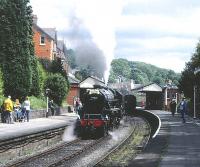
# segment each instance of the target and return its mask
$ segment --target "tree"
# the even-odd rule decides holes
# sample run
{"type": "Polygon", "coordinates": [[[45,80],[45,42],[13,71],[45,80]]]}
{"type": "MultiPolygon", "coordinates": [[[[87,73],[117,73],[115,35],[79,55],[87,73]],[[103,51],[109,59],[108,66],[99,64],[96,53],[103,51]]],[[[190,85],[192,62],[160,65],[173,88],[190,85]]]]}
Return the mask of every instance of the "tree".
{"type": "Polygon", "coordinates": [[[75,75],[77,79],[82,80],[83,80],[90,76],[92,76],[96,73],[93,71],[95,71],[93,67],[89,65],[85,67],[80,67],[80,70],[76,71],[75,75]]]}
{"type": "MultiPolygon", "coordinates": [[[[200,74],[194,75],[195,68],[196,68],[200,67],[200,43],[198,43],[195,52],[191,58],[191,60],[187,63],[185,68],[183,72],[181,74],[181,78],[179,82],[179,89],[183,92],[185,96],[192,99],[193,101],[193,96],[194,88],[193,90],[194,85],[196,85],[198,89],[197,89],[199,92],[200,84],[200,74]]],[[[198,92],[197,93],[198,95],[198,92]]]]}
{"type": "Polygon", "coordinates": [[[55,103],[59,106],[63,105],[62,104],[62,102],[66,96],[68,91],[68,86],[65,78],[60,74],[51,74],[47,79],[44,85],[45,91],[47,88],[50,89],[49,94],[50,95],[48,95],[50,99],[54,100],[55,103]]]}
{"type": "Polygon", "coordinates": [[[68,62],[71,68],[74,69],[77,67],[76,61],[75,52],[71,49],[68,50],[64,48],[64,52],[66,52],[65,55],[68,55],[68,62]]]}
{"type": "Polygon", "coordinates": [[[124,59],[116,59],[114,60],[113,60],[111,64],[113,72],[119,76],[122,76],[126,78],[130,78],[131,70],[131,68],[130,68],[128,60],[124,59]]]}
{"type": "Polygon", "coordinates": [[[45,70],[49,72],[51,71],[51,61],[48,59],[43,58],[45,59],[41,58],[40,58],[38,59],[40,63],[44,69],[45,70]]]}
{"type": "Polygon", "coordinates": [[[40,78],[39,74],[40,76],[39,69],[39,63],[36,57],[32,56],[31,59],[32,57],[31,62],[31,72],[32,80],[30,92],[30,95],[38,96],[40,95],[42,90],[40,86],[40,78]]]}
{"type": "Polygon", "coordinates": [[[3,82],[1,68],[0,71],[0,96],[3,96],[3,82]]]}
{"type": "Polygon", "coordinates": [[[156,66],[148,64],[142,62],[138,62],[130,61],[123,59],[116,59],[112,61],[111,66],[112,67],[111,70],[109,78],[109,82],[116,82],[116,78],[117,80],[118,76],[122,76],[123,78],[132,79],[136,82],[134,83],[144,84],[148,84],[152,82],[154,82],[162,86],[166,85],[165,84],[165,80],[168,79],[172,80],[174,84],[177,83],[180,77],[180,74],[178,74],[171,70],[168,70],[156,67],[156,66]]]}
{"type": "Polygon", "coordinates": [[[68,76],[67,75],[67,74],[62,65],[62,61],[61,58],[56,58],[56,59],[52,61],[51,66],[50,72],[55,73],[59,73],[64,77],[68,76]]]}
{"type": "Polygon", "coordinates": [[[29,1],[27,0],[1,0],[0,3],[0,46],[1,52],[0,52],[2,72],[3,72],[4,88],[4,92],[5,96],[10,95],[14,98],[18,98],[23,97],[28,95],[31,88],[32,79],[31,64],[31,58],[33,55],[33,45],[32,38],[33,34],[32,29],[32,8],[28,5],[29,1]]]}

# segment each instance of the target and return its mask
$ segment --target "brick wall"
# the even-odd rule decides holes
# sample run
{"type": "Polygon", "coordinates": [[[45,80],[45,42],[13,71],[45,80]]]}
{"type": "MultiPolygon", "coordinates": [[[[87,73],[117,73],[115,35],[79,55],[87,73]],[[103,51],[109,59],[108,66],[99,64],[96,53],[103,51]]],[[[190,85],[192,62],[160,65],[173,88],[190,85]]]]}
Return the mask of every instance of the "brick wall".
{"type": "Polygon", "coordinates": [[[40,42],[41,32],[34,28],[33,29],[34,34],[33,38],[35,51],[35,55],[40,58],[45,58],[51,60],[52,60],[53,56],[52,54],[53,46],[53,40],[49,39],[50,38],[45,37],[45,45],[41,45],[40,42]]]}
{"type": "Polygon", "coordinates": [[[75,97],[79,97],[80,88],[78,86],[72,85],[71,86],[67,97],[67,101],[68,105],[69,105],[73,106],[74,98],[75,97]]]}

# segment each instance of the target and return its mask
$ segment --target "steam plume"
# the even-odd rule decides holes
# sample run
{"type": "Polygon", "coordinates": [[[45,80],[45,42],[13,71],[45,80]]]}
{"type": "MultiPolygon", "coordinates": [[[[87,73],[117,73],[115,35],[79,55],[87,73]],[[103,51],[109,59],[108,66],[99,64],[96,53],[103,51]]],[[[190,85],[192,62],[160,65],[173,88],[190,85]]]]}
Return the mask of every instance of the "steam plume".
{"type": "Polygon", "coordinates": [[[83,65],[91,65],[95,69],[94,72],[98,77],[104,76],[106,82],[107,82],[109,74],[111,60],[114,58],[114,50],[116,45],[115,34],[115,29],[117,24],[117,20],[120,16],[123,6],[122,0],[76,0],[74,4],[74,12],[71,16],[71,25],[70,34],[71,44],[75,49],[78,62],[83,65]]]}

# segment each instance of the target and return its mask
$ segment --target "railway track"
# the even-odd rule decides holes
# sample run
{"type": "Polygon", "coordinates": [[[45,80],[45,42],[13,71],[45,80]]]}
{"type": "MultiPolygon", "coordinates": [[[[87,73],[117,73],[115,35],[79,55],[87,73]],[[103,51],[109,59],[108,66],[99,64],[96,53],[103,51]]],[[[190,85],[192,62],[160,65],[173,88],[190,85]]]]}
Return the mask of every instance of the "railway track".
{"type": "MultiPolygon", "coordinates": [[[[71,162],[75,161],[80,159],[76,157],[84,156],[85,153],[92,149],[96,151],[96,146],[99,145],[102,149],[102,146],[107,147],[106,145],[106,141],[110,140],[111,136],[110,135],[103,138],[101,138],[97,140],[83,140],[77,139],[71,142],[61,144],[55,148],[50,149],[42,153],[39,153],[33,156],[22,159],[12,164],[9,164],[5,167],[33,167],[38,166],[47,167],[62,166],[70,166],[71,162]],[[84,154],[82,154],[80,153],[84,152],[84,154]]],[[[117,152],[122,147],[128,143],[130,139],[135,133],[137,131],[141,131],[140,126],[145,122],[137,121],[132,124],[132,130],[130,134],[125,139],[115,146],[106,151],[109,153],[104,153],[104,154],[103,158],[99,159],[100,157],[95,160],[96,162],[89,163],[90,165],[95,164],[91,166],[101,166],[102,163],[111,155],[117,152]]],[[[144,135],[145,141],[144,145],[143,146],[147,144],[150,135],[146,135],[145,137],[144,135]]],[[[142,146],[137,146],[136,150],[141,150],[142,146]]]]}
{"type": "Polygon", "coordinates": [[[61,144],[55,148],[50,149],[42,153],[37,154],[33,156],[19,160],[18,161],[11,164],[6,165],[6,167],[26,167],[43,166],[54,167],[58,166],[64,162],[65,162],[74,157],[78,155],[87,149],[100,142],[104,139],[102,138],[101,138],[97,140],[85,140],[77,139],[71,142],[61,144]]]}
{"type": "Polygon", "coordinates": [[[130,134],[123,140],[117,145],[113,148],[104,156],[95,163],[90,166],[96,167],[105,166],[107,166],[103,164],[106,163],[104,162],[109,161],[109,160],[112,155],[117,153],[120,149],[132,140],[132,139],[137,132],[138,131],[140,130],[139,126],[145,122],[147,124],[147,128],[148,134],[145,134],[144,137],[142,145],[141,144],[136,146],[135,145],[135,149],[138,151],[136,152],[140,151],[145,148],[150,138],[150,126],[148,122],[148,121],[143,118],[144,122],[140,121],[135,123],[135,125],[130,134]]]}

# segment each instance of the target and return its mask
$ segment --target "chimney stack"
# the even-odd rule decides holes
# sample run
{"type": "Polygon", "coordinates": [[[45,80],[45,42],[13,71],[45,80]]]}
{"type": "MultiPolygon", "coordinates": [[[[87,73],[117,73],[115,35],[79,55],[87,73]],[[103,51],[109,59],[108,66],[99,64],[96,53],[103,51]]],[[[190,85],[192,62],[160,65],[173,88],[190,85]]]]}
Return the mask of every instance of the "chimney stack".
{"type": "Polygon", "coordinates": [[[37,25],[37,19],[38,21],[37,15],[33,15],[33,23],[37,25]]]}

